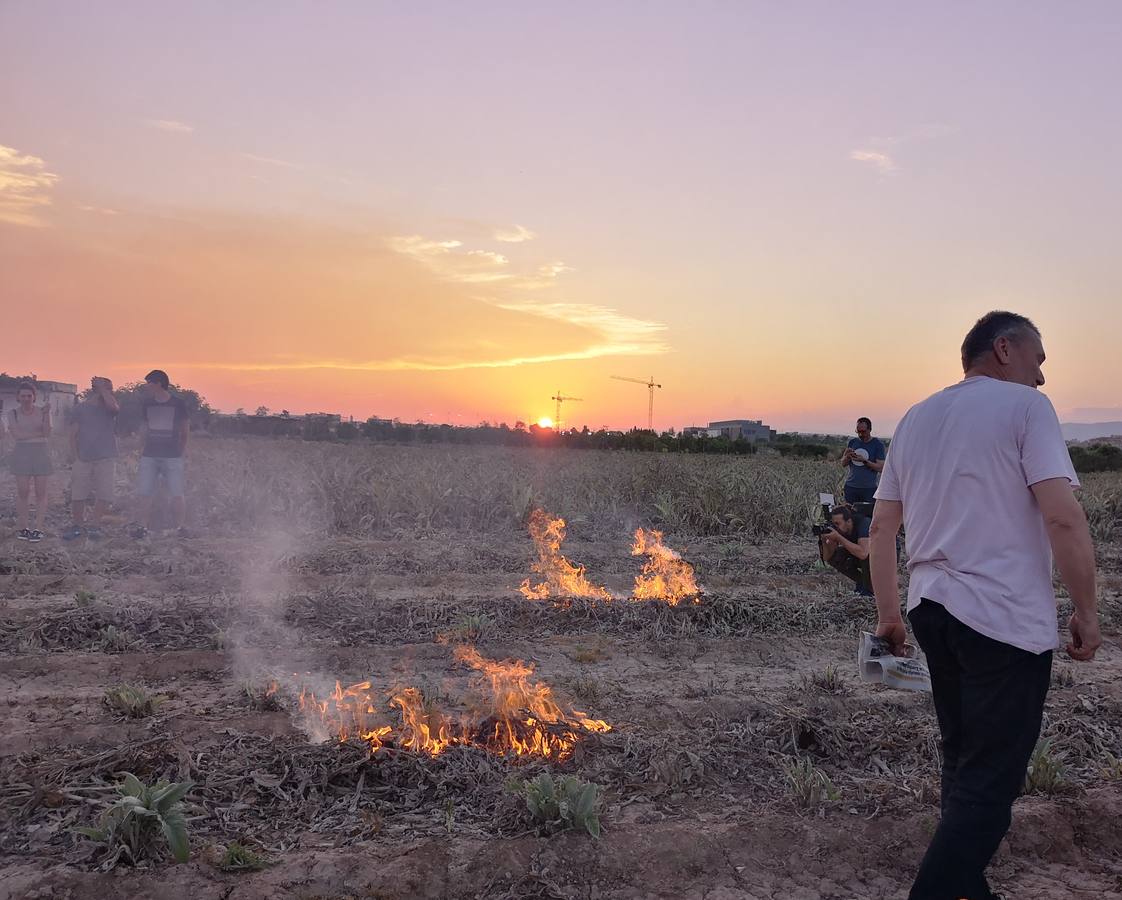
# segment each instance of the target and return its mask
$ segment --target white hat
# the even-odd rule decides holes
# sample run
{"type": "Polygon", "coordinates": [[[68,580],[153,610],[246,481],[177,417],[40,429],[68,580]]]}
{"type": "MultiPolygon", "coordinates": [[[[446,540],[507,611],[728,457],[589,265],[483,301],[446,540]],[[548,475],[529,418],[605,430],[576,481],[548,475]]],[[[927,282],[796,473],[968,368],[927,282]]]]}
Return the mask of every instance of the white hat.
{"type": "Polygon", "coordinates": [[[854,458],[852,463],[857,466],[864,466],[866,461],[869,459],[869,452],[863,448],[857,448],[853,454],[854,458]]]}

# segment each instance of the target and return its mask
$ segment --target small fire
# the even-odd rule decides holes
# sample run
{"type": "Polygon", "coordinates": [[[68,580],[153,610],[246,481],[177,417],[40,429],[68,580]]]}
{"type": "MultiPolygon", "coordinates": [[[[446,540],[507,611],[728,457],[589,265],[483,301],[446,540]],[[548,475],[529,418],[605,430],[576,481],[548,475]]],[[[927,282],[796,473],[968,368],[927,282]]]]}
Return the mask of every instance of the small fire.
{"type": "Polygon", "coordinates": [[[646,555],[647,559],[640,575],[636,577],[633,593],[634,599],[663,599],[670,605],[675,605],[687,598],[692,598],[694,602],[699,602],[699,589],[695,581],[692,567],[673,550],[663,545],[661,531],[638,528],[635,534],[635,541],[631,551],[634,556],[646,555]]]}
{"type": "Polygon", "coordinates": [[[363,740],[375,751],[391,746],[436,756],[453,745],[478,746],[499,754],[532,755],[560,759],[569,756],[584,734],[609,732],[612,726],[576,710],[564,710],[554,698],[548,685],[531,679],[534,665],[518,660],[495,661],[482,657],[474,647],[462,646],[455,649],[455,659],[475,670],[470,685],[478,694],[465,712],[455,715],[444,712],[412,686],[390,692],[389,708],[399,714],[400,724],[396,727],[385,722],[393,713],[385,709],[384,700],[376,699],[369,680],[343,688],[337,681],[335,690],[323,701],[307,690],[300,693],[299,704],[310,732],[324,738],[333,735],[341,741],[363,740]]]}
{"type": "Polygon", "coordinates": [[[530,568],[543,579],[538,585],[531,585],[530,579],[524,580],[519,589],[524,596],[530,599],[544,599],[552,597],[583,597],[610,600],[612,596],[606,588],[593,585],[585,576],[585,567],[571,563],[559,550],[565,536],[565,522],[563,518],[554,518],[541,509],[534,509],[531,514],[528,527],[536,547],[538,558],[530,568]]]}

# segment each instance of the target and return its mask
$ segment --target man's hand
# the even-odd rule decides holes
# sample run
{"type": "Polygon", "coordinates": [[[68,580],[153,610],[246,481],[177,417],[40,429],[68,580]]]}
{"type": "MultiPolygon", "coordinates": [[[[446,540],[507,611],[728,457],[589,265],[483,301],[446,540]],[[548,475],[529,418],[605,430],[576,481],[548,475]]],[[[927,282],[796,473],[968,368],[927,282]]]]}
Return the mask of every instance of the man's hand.
{"type": "Polygon", "coordinates": [[[850,462],[854,458],[855,452],[852,448],[847,448],[843,453],[841,460],[845,463],[850,462]]]}
{"type": "Polygon", "coordinates": [[[1066,646],[1066,651],[1071,658],[1078,661],[1089,661],[1093,659],[1096,651],[1102,644],[1102,640],[1097,615],[1084,617],[1078,611],[1069,618],[1069,627],[1072,639],[1066,646]]]}
{"type": "Polygon", "coordinates": [[[906,629],[902,619],[898,618],[893,621],[879,621],[874,635],[883,638],[890,644],[893,655],[900,656],[905,656],[906,629]]]}

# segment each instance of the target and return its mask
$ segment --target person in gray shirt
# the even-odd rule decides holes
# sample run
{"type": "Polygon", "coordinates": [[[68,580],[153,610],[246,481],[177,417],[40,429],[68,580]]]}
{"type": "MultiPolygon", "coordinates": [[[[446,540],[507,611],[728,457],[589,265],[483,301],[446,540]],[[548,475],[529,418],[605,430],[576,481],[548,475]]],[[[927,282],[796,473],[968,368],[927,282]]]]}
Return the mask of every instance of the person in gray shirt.
{"type": "Polygon", "coordinates": [[[101,377],[94,377],[91,382],[91,394],[73,410],[70,417],[69,438],[73,460],[71,491],[72,526],[62,534],[63,540],[73,540],[85,533],[88,538],[97,540],[102,536],[101,523],[113,498],[117,452],[116,421],[120,406],[114,395],[111,380],[101,377]],[[86,509],[92,503],[92,512],[89,526],[85,526],[86,509]]]}

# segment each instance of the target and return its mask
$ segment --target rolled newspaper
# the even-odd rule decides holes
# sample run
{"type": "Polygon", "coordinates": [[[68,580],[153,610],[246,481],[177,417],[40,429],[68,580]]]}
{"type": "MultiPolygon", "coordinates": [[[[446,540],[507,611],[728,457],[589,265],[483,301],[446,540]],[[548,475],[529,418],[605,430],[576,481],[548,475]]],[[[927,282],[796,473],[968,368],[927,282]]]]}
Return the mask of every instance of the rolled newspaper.
{"type": "Polygon", "coordinates": [[[862,632],[858,650],[858,668],[861,679],[867,682],[882,683],[889,687],[904,690],[931,692],[930,671],[917,648],[909,643],[905,645],[905,656],[893,656],[889,642],[868,632],[862,632]]]}

